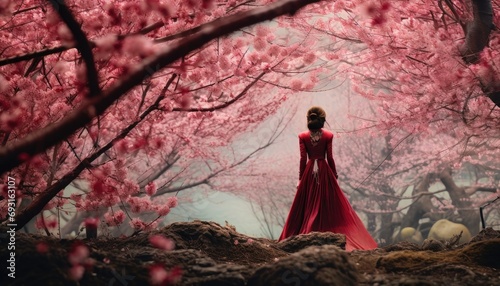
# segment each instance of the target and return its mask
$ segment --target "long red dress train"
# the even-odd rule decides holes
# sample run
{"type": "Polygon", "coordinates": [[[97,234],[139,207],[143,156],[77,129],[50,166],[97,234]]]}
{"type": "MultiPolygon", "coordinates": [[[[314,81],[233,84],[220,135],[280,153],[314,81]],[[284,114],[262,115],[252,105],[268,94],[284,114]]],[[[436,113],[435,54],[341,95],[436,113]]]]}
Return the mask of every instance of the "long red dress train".
{"type": "Polygon", "coordinates": [[[300,163],[300,180],[295,197],[279,241],[291,236],[299,234],[305,234],[313,231],[341,233],[346,235],[346,250],[351,251],[355,249],[372,249],[377,248],[377,244],[371,236],[343,193],[338,184],[336,177],[336,169],[332,154],[332,147],[333,133],[323,129],[318,144],[312,145],[310,131],[303,132],[299,136],[301,158],[300,163]]]}

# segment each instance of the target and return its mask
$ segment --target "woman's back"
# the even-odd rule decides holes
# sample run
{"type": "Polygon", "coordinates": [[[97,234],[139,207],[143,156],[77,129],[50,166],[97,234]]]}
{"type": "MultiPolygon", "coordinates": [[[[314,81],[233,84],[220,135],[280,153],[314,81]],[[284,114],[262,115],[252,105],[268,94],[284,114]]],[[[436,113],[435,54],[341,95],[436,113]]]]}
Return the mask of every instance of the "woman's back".
{"type": "Polygon", "coordinates": [[[333,139],[333,133],[327,130],[322,129],[322,134],[320,140],[315,144],[312,143],[311,138],[311,132],[309,131],[302,132],[299,136],[300,139],[306,147],[306,151],[309,159],[324,159],[327,152],[328,143],[333,139]]]}
{"type": "Polygon", "coordinates": [[[311,131],[306,131],[300,134],[299,133],[300,153],[300,162],[299,179],[300,181],[305,170],[307,163],[307,157],[310,160],[314,159],[319,160],[325,159],[325,155],[328,162],[329,168],[337,178],[337,173],[334,160],[333,161],[332,147],[333,133],[327,130],[321,129],[321,136],[318,142],[313,143],[311,139],[311,131]]]}

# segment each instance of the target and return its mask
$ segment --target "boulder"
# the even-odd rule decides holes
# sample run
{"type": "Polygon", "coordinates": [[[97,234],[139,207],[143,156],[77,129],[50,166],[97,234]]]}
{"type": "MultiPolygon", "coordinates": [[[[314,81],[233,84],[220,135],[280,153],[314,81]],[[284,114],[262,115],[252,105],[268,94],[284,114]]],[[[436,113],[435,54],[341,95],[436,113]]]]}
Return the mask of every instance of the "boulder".
{"type": "Polygon", "coordinates": [[[429,232],[428,239],[432,239],[444,241],[448,241],[461,233],[462,233],[458,243],[461,244],[468,242],[471,238],[471,234],[466,226],[462,224],[452,222],[446,219],[441,219],[436,222],[431,228],[429,232]]]}
{"type": "Polygon", "coordinates": [[[354,265],[350,261],[348,255],[338,247],[333,245],[325,245],[323,246],[312,246],[290,255],[279,259],[274,263],[263,266],[256,271],[250,278],[247,285],[250,286],[259,286],[263,285],[270,286],[286,285],[317,286],[332,286],[337,285],[341,286],[358,285],[359,275],[354,265]]]}
{"type": "Polygon", "coordinates": [[[402,229],[401,230],[397,238],[399,242],[400,241],[408,241],[413,243],[420,244],[423,242],[423,237],[420,231],[412,227],[406,227],[402,229]]]}

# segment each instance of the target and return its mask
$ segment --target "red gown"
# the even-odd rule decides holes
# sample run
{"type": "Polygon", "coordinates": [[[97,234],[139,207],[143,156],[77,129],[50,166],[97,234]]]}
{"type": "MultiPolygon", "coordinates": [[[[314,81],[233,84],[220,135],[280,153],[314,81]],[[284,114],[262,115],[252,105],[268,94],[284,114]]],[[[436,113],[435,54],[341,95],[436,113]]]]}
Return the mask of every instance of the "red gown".
{"type": "Polygon", "coordinates": [[[295,197],[279,241],[294,235],[308,233],[313,231],[341,233],[346,235],[346,250],[351,251],[355,249],[372,249],[377,248],[377,244],[368,232],[339,186],[335,175],[336,169],[332,154],[332,147],[333,133],[322,128],[322,134],[319,141],[314,147],[311,141],[310,130],[299,134],[300,152],[300,180],[295,197]]]}

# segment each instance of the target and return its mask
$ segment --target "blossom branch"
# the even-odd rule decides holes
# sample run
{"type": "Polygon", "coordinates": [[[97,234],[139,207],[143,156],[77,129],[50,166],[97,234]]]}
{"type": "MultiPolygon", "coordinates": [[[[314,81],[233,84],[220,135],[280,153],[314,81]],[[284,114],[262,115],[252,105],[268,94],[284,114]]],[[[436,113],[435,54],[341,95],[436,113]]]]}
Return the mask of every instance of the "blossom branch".
{"type": "MultiPolygon", "coordinates": [[[[46,49],[34,52],[21,55],[15,56],[1,60],[0,61],[0,66],[2,66],[18,62],[30,60],[35,58],[39,58],[58,53],[66,51],[77,47],[74,45],[62,45],[60,46],[46,49]]],[[[129,36],[138,35],[144,35],[148,33],[164,26],[164,22],[156,22],[144,28],[139,31],[128,34],[116,36],[118,40],[122,40],[129,36]]],[[[91,48],[97,47],[94,41],[89,40],[88,43],[91,48]]]]}
{"type": "Polygon", "coordinates": [[[17,229],[21,228],[33,218],[37,214],[43,210],[43,207],[63,189],[79,176],[81,172],[87,168],[92,168],[91,163],[111,148],[120,140],[124,138],[141,122],[152,112],[158,109],[160,102],[164,99],[166,91],[177,75],[173,74],[154,103],[145,110],[138,119],[121,131],[120,134],[98,150],[81,161],[74,169],[67,173],[59,180],[38,195],[28,207],[16,216],[17,229]]]}
{"type": "Polygon", "coordinates": [[[89,96],[78,108],[61,120],[37,131],[22,139],[0,149],[0,161],[4,162],[0,167],[0,174],[12,169],[23,163],[23,159],[37,154],[53,146],[63,140],[88,123],[95,117],[100,115],[118,99],[145,79],[150,77],[156,72],[187,54],[201,47],[212,40],[242,28],[289,13],[294,13],[299,9],[309,4],[314,3],[321,0],[282,0],[259,8],[217,19],[204,25],[200,32],[179,41],[177,45],[156,56],[146,59],[140,68],[132,72],[99,96],[89,96]]]}

